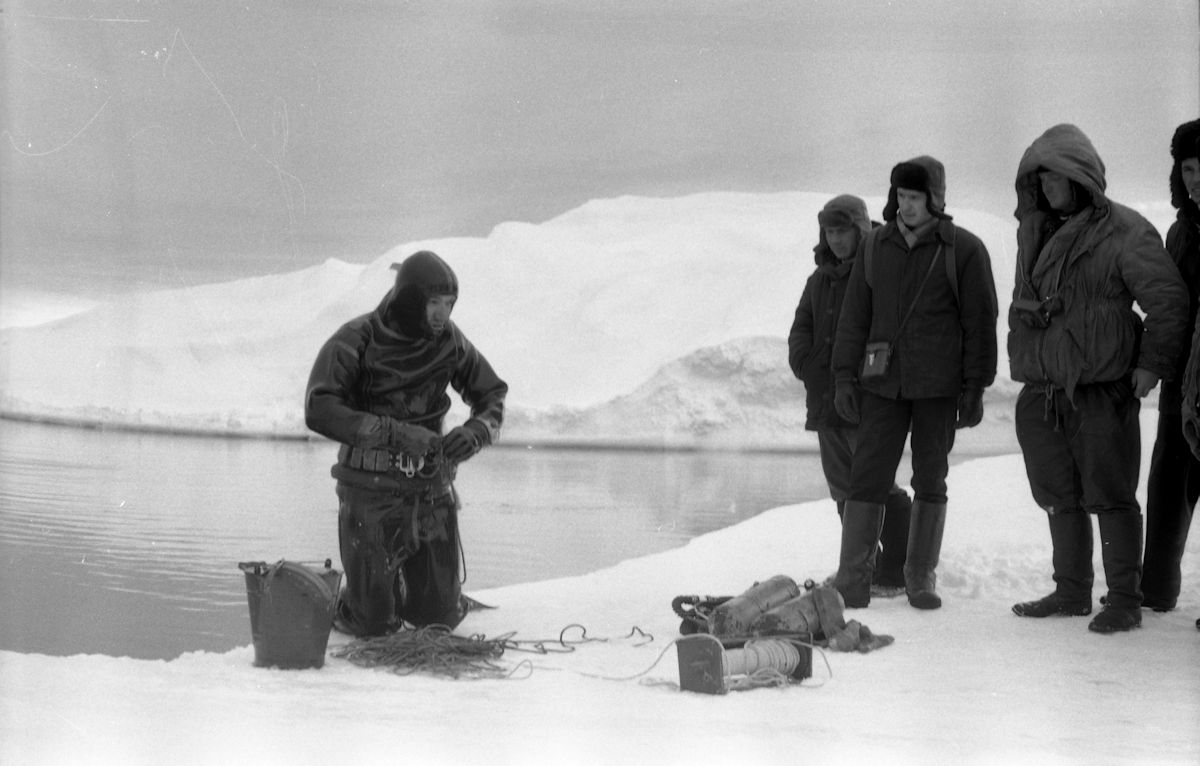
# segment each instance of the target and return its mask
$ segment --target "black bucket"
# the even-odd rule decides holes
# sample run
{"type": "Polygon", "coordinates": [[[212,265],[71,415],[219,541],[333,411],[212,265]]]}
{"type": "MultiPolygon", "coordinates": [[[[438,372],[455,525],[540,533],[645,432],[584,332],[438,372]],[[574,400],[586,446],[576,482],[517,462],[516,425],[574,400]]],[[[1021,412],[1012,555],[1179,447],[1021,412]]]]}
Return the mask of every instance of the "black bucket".
{"type": "Polygon", "coordinates": [[[283,560],[273,564],[262,562],[243,562],[238,565],[245,574],[256,667],[271,666],[288,669],[319,668],[323,666],[330,631],[332,627],[336,596],[339,590],[341,573],[330,568],[331,561],[327,559],[322,570],[316,571],[302,564],[283,560]]]}

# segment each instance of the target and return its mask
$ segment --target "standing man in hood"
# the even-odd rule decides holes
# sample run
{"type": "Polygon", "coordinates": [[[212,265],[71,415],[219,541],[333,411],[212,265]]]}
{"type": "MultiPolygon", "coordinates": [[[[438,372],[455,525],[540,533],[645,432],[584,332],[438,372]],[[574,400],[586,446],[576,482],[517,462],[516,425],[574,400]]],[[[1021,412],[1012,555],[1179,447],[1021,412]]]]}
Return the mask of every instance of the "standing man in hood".
{"type": "MultiPolygon", "coordinates": [[[[1200,386],[1194,371],[1188,373],[1189,350],[1195,366],[1199,362],[1194,339],[1175,360],[1175,379],[1164,381],[1159,400],[1158,430],[1151,461],[1147,488],[1146,533],[1142,583],[1143,605],[1158,611],[1169,611],[1175,608],[1182,584],[1181,563],[1200,490],[1200,438],[1189,445],[1184,426],[1185,400],[1191,412],[1190,434],[1193,439],[1200,434],[1196,427],[1195,408],[1200,386]]],[[[1190,296],[1187,328],[1194,328],[1200,302],[1200,119],[1178,125],[1171,142],[1172,168],[1169,183],[1172,204],[1177,210],[1177,217],[1167,233],[1167,250],[1182,275],[1190,296]]]]}
{"type": "Polygon", "coordinates": [[[832,354],[836,410],[845,421],[858,424],[860,436],[851,469],[850,488],[845,506],[839,567],[834,583],[850,608],[869,605],[872,558],[879,539],[885,505],[911,430],[913,504],[904,570],[908,600],[915,609],[936,609],[942,605],[936,590],[936,574],[946,517],[948,461],[957,428],[976,426],[983,417],[982,391],[994,381],[997,361],[996,336],[997,304],[989,254],[977,236],[955,225],[945,211],[945,171],[941,161],[923,155],[893,167],[884,225],[866,236],[851,270],[832,354]],[[868,344],[888,346],[886,352],[867,355],[868,344]],[[865,360],[888,358],[888,363],[865,368],[865,360]]]}
{"type": "Polygon", "coordinates": [[[339,500],[339,545],[346,582],[335,613],[338,626],[358,636],[378,636],[397,630],[405,624],[456,626],[467,613],[459,578],[458,499],[452,484],[458,465],[495,440],[501,426],[507,386],[449,317],[458,298],[458,280],[448,264],[434,253],[421,250],[398,264],[395,285],[376,310],[344,324],[321,348],[310,375],[305,405],[306,425],[312,430],[342,444],[332,471],[339,500]],[[443,420],[450,406],[448,386],[458,392],[471,409],[467,421],[442,436],[443,420]]]}
{"type": "Polygon", "coordinates": [[[1187,290],[1153,226],[1134,211],[1106,198],[1105,166],[1086,134],[1073,125],[1059,124],[1046,131],[1027,148],[1016,172],[1018,251],[1013,301],[1010,307],[1008,345],[1012,379],[1025,384],[1016,403],[1015,424],[1034,500],[1048,513],[1055,592],[1042,598],[1014,605],[1013,612],[1022,617],[1079,616],[1092,612],[1093,541],[1090,514],[1097,514],[1108,590],[1103,611],[1091,620],[1088,629],[1104,634],[1140,627],[1142,517],[1136,493],[1140,463],[1139,402],[1163,379],[1170,379],[1183,344],[1188,308],[1187,290]],[[1146,319],[1134,312],[1135,301],[1146,319]]]}
{"type": "MultiPolygon", "coordinates": [[[[831,354],[847,282],[860,242],[873,228],[865,202],[857,196],[843,194],[830,199],[818,214],[819,242],[813,249],[816,268],[806,281],[789,335],[789,364],[796,377],[805,384],[807,410],[806,429],[817,433],[823,472],[840,518],[844,518],[844,508],[850,487],[850,470],[858,439],[857,425],[845,420],[838,415],[833,402],[834,379],[831,364],[831,354]]],[[[903,489],[894,485],[888,496],[880,537],[882,549],[873,565],[872,595],[892,597],[904,592],[903,568],[906,556],[911,500],[903,489]]]]}

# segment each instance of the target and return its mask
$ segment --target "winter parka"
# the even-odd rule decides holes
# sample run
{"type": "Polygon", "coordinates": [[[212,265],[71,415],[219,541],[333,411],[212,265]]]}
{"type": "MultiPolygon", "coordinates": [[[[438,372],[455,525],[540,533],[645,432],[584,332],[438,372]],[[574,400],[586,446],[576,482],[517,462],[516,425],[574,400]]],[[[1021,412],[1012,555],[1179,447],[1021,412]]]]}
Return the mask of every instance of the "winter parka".
{"type": "Polygon", "coordinates": [[[1014,292],[1009,314],[1008,348],[1012,380],[1030,384],[1047,384],[1063,389],[1070,400],[1079,385],[1121,380],[1140,367],[1167,381],[1174,376],[1176,361],[1182,347],[1188,312],[1187,290],[1153,226],[1138,213],[1105,197],[1105,166],[1088,138],[1074,125],[1053,126],[1031,144],[1020,161],[1016,179],[1018,232],[1018,250],[1014,292]],[[1055,171],[1069,178],[1091,200],[1064,222],[1050,207],[1040,187],[1038,170],[1055,171]],[[1044,306],[1040,320],[1030,316],[1028,306],[1044,306]],[[1133,309],[1134,301],[1146,316],[1144,322],[1133,309]]]}
{"type": "MultiPolygon", "coordinates": [[[[813,250],[816,267],[806,281],[788,338],[789,365],[795,375],[805,386],[807,411],[805,429],[813,431],[828,428],[849,428],[854,426],[838,416],[833,404],[834,382],[831,361],[833,344],[848,277],[853,265],[853,258],[840,262],[827,242],[824,229],[820,227],[818,243],[813,250]]],[[[862,200],[851,195],[841,195],[829,201],[818,216],[819,224],[822,217],[836,218],[859,229],[861,239],[873,226],[862,200]]]]}
{"type": "Polygon", "coordinates": [[[997,302],[989,255],[981,239],[941,214],[933,227],[920,238],[910,250],[894,218],[870,235],[877,237],[872,259],[872,276],[868,284],[863,257],[865,243],[861,243],[849,278],[833,352],[834,380],[857,380],[867,342],[895,340],[888,374],[880,380],[861,383],[862,388],[883,397],[911,399],[957,397],[967,387],[985,388],[994,381],[997,363],[997,302]],[[957,298],[943,262],[945,245],[954,245],[957,298]],[[913,310],[897,339],[896,331],[911,305],[913,310]],[[918,295],[918,288],[928,272],[929,279],[918,295]],[[936,254],[938,264],[931,263],[936,254]]]}
{"type": "MultiPolygon", "coordinates": [[[[468,424],[484,445],[494,441],[502,424],[507,384],[499,378],[485,359],[451,320],[439,335],[421,329],[425,303],[431,293],[457,292],[457,282],[450,268],[433,253],[412,255],[422,274],[414,281],[401,272],[395,285],[376,310],[347,322],[321,347],[310,374],[305,403],[306,424],[312,430],[348,447],[363,450],[389,447],[380,441],[379,419],[383,417],[423,427],[440,434],[451,401],[446,389],[453,388],[471,408],[468,424]]],[[[338,460],[345,463],[349,450],[343,449],[338,460]]]]}
{"type": "Polygon", "coordinates": [[[1163,382],[1159,400],[1159,411],[1180,414],[1184,389],[1187,379],[1184,374],[1194,345],[1191,333],[1195,325],[1200,304],[1200,216],[1196,212],[1196,205],[1192,202],[1189,209],[1181,209],[1167,233],[1167,250],[1183,279],[1189,293],[1189,312],[1185,327],[1187,333],[1175,363],[1176,377],[1163,382]]]}

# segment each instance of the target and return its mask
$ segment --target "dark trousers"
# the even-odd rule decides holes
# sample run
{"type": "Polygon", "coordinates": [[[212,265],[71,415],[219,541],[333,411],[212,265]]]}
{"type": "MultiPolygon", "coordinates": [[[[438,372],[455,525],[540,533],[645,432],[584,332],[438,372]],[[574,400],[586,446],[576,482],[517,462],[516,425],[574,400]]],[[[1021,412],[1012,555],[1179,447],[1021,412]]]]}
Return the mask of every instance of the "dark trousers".
{"type": "MultiPolygon", "coordinates": [[[[1083,512],[1098,514],[1102,555],[1108,588],[1107,609],[1137,610],[1142,603],[1141,574],[1142,518],[1136,495],[1140,465],[1140,400],[1134,396],[1129,380],[1077,386],[1073,402],[1059,389],[1026,386],[1019,395],[1016,408],[1016,428],[1034,500],[1051,515],[1083,512]]],[[[1087,538],[1068,536],[1061,540],[1052,535],[1057,581],[1064,579],[1069,569],[1085,576],[1084,550],[1061,550],[1061,545],[1084,546],[1090,560],[1090,527],[1087,538]]]]}
{"type": "Polygon", "coordinates": [[[817,431],[819,450],[823,472],[832,499],[839,504],[844,503],[849,494],[852,463],[857,444],[857,429],[849,428],[822,428],[817,431]]]}
{"type": "Polygon", "coordinates": [[[888,399],[863,390],[860,403],[859,437],[851,472],[850,500],[884,504],[895,482],[896,473],[911,429],[911,441],[914,499],[930,503],[947,503],[946,480],[949,468],[948,456],[954,445],[958,400],[954,397],[919,399],[888,399]]]}
{"type": "Polygon", "coordinates": [[[1118,513],[1141,514],[1136,495],[1140,465],[1140,404],[1127,381],[1077,386],[1073,404],[1062,389],[1050,389],[1026,385],[1020,393],[1016,406],[1016,432],[1022,451],[1032,494],[1038,505],[1051,514],[1078,509],[1091,513],[1118,513]]]}
{"type": "Polygon", "coordinates": [[[1156,439],[1152,454],[1147,488],[1145,551],[1143,559],[1142,588],[1146,605],[1173,608],[1181,589],[1181,563],[1195,507],[1200,496],[1200,464],[1191,451],[1182,429],[1182,416],[1178,413],[1160,412],[1156,439]]]}
{"type": "Polygon", "coordinates": [[[400,628],[404,621],[416,626],[440,624],[453,628],[462,618],[457,502],[453,492],[434,498],[360,488],[339,483],[339,542],[346,586],[338,604],[344,619],[358,636],[378,636],[400,628]]]}
{"type": "MultiPolygon", "coordinates": [[[[903,569],[906,559],[910,523],[911,501],[906,491],[893,483],[887,499],[883,524],[880,534],[881,552],[877,560],[874,576],[875,582],[883,585],[904,587],[903,569]]],[[[824,428],[817,431],[822,466],[831,497],[837,504],[839,516],[843,516],[843,508],[850,491],[851,470],[858,443],[858,428],[824,428]]]]}

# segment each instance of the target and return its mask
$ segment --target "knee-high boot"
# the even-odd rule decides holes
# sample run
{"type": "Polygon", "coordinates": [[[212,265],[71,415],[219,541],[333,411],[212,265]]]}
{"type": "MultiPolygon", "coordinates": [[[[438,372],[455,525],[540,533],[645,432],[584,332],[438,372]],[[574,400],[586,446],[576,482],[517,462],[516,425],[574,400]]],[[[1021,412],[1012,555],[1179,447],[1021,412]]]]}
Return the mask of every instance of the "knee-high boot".
{"type": "Polygon", "coordinates": [[[1091,518],[1086,512],[1075,510],[1067,512],[1053,513],[1048,515],[1052,546],[1052,562],[1055,591],[1045,597],[1031,601],[1015,604],[1012,609],[1018,616],[1040,618],[1051,616],[1082,616],[1090,613],[1094,574],[1092,565],[1093,541],[1091,518]]]}
{"type": "Polygon", "coordinates": [[[904,489],[894,488],[888,497],[880,538],[882,549],[878,557],[874,583],[887,587],[905,587],[904,571],[910,527],[912,501],[904,489]]]}
{"type": "Polygon", "coordinates": [[[938,609],[942,601],[936,592],[936,569],[940,555],[946,515],[946,504],[929,502],[917,499],[912,506],[906,562],[904,568],[907,595],[911,605],[919,609],[938,609]]]}
{"type": "Polygon", "coordinates": [[[1101,552],[1108,589],[1104,609],[1089,623],[1089,629],[1095,632],[1106,633],[1126,631],[1140,626],[1142,597],[1140,586],[1141,572],[1141,552],[1143,521],[1140,513],[1107,513],[1098,515],[1101,543],[1101,552]]]}
{"type": "Polygon", "coordinates": [[[843,597],[846,606],[850,608],[863,608],[868,606],[870,601],[870,587],[873,577],[877,547],[884,514],[884,504],[848,500],[845,504],[842,528],[841,547],[838,572],[833,584],[843,597]]]}

